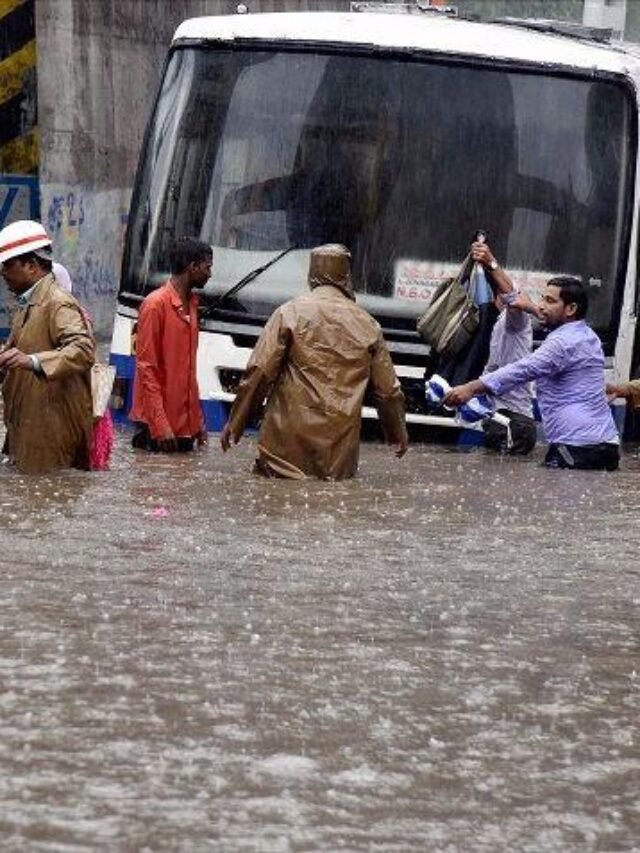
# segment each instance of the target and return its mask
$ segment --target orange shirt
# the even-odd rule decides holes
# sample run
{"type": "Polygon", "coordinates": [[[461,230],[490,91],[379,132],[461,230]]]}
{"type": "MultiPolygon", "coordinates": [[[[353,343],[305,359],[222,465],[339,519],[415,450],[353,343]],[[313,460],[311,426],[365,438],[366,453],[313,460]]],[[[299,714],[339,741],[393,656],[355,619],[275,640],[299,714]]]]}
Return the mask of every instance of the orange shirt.
{"type": "Polygon", "coordinates": [[[136,355],[136,371],[130,420],[146,423],[153,438],[160,439],[171,433],[177,437],[195,437],[204,427],[196,373],[196,359],[198,340],[197,296],[191,295],[188,314],[184,311],[181,298],[171,284],[167,282],[144,299],[139,314],[136,355]]]}

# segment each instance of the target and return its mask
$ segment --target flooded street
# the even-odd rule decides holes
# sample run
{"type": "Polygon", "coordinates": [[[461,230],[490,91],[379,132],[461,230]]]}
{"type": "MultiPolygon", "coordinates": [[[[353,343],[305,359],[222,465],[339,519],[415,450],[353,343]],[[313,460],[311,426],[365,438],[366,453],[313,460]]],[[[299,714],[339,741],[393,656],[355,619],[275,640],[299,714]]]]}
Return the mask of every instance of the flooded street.
{"type": "Polygon", "coordinates": [[[375,443],[363,446],[359,479],[342,483],[263,481],[248,474],[255,444],[251,438],[223,457],[213,435],[209,454],[177,457],[134,455],[121,433],[112,472],[28,478],[0,469],[1,608],[0,643],[0,834],[3,850],[282,851],[627,851],[640,849],[640,701],[638,523],[640,508],[640,462],[628,451],[619,474],[546,471],[535,460],[502,460],[476,452],[465,456],[437,446],[414,446],[399,464],[375,443]]]}

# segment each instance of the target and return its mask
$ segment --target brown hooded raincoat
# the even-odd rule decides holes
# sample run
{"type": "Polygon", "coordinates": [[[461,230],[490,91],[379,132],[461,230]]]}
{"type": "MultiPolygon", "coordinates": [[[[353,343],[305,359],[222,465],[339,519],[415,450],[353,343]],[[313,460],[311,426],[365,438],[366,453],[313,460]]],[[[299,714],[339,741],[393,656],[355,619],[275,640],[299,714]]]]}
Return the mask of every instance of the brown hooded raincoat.
{"type": "Polygon", "coordinates": [[[354,476],[358,465],[361,413],[365,391],[370,387],[386,439],[390,444],[406,441],[403,396],[379,324],[363,309],[355,304],[349,275],[350,256],[346,247],[330,245],[313,249],[308,281],[312,292],[293,299],[276,310],[268,322],[251,356],[230,415],[231,436],[238,441],[251,415],[268,395],[268,399],[259,436],[256,470],[266,475],[299,479],[308,476],[337,479],[354,476]]]}
{"type": "Polygon", "coordinates": [[[20,369],[8,370],[2,387],[6,433],[5,450],[20,471],[27,473],[42,473],[56,468],[73,467],[88,469],[93,422],[90,374],[94,359],[94,340],[88,329],[77,301],[59,286],[50,274],[39,282],[26,307],[19,309],[15,314],[7,347],[16,347],[25,353],[37,355],[43,370],[42,374],[20,369]]]}

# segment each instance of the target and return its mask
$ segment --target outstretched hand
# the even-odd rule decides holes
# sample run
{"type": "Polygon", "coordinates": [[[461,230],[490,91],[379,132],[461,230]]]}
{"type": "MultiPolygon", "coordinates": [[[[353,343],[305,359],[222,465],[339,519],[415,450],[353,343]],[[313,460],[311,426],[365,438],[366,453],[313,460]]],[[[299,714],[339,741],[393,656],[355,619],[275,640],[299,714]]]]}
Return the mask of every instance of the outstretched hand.
{"type": "Polygon", "coordinates": [[[477,392],[474,381],[454,387],[443,397],[443,405],[455,408],[469,401],[477,392]]]}

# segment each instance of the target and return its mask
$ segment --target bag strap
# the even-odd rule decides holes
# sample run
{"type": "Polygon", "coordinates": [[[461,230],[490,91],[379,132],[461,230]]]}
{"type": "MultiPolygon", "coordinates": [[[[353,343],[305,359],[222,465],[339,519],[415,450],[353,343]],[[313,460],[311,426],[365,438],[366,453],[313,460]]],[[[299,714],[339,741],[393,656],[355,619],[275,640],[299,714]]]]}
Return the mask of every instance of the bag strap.
{"type": "Polygon", "coordinates": [[[471,272],[473,268],[474,262],[472,258],[471,251],[466,256],[460,267],[456,277],[456,281],[460,284],[466,279],[464,278],[469,278],[471,272]]]}
{"type": "Polygon", "coordinates": [[[475,262],[470,270],[468,278],[469,285],[467,292],[470,298],[477,304],[478,277],[478,272],[475,262]]]}

